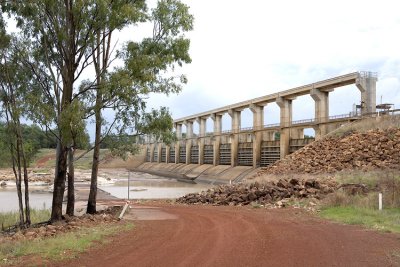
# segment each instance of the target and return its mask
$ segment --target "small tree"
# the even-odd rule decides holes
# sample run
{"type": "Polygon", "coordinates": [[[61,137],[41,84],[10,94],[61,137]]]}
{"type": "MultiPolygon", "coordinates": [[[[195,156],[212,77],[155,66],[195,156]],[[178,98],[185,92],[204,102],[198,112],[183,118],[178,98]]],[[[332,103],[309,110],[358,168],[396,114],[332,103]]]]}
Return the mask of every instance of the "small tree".
{"type": "Polygon", "coordinates": [[[29,194],[28,173],[27,168],[28,164],[25,152],[24,141],[22,133],[22,126],[20,120],[22,114],[24,102],[23,94],[27,89],[29,79],[29,75],[23,71],[19,63],[19,55],[16,51],[15,47],[20,45],[16,39],[3,33],[1,37],[0,52],[0,96],[3,110],[6,120],[6,129],[5,133],[7,137],[11,159],[12,166],[16,181],[20,218],[20,226],[26,225],[30,225],[31,221],[30,217],[29,194]],[[22,197],[22,179],[24,183],[24,192],[25,214],[22,197]]]}

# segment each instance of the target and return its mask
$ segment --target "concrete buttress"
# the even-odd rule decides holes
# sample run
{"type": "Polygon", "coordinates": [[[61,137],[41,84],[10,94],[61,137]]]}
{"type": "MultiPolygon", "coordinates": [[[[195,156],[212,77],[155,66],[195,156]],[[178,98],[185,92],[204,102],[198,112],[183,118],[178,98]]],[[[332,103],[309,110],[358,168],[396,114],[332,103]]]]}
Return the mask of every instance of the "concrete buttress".
{"type": "Polygon", "coordinates": [[[228,112],[232,119],[232,123],[231,148],[231,166],[234,167],[238,165],[238,152],[239,138],[239,134],[241,126],[241,111],[231,109],[228,112]]]}
{"type": "Polygon", "coordinates": [[[180,146],[180,141],[182,138],[182,125],[181,123],[177,123],[175,127],[176,131],[176,135],[178,140],[175,144],[175,163],[177,164],[179,163],[179,159],[180,153],[179,154],[180,146]]]}
{"type": "Polygon", "coordinates": [[[221,140],[222,122],[222,115],[218,114],[212,114],[211,117],[214,123],[214,129],[213,134],[214,132],[213,149],[213,156],[214,154],[213,161],[213,165],[216,166],[220,164],[220,148],[221,140]]]}
{"type": "Polygon", "coordinates": [[[190,164],[191,162],[191,155],[192,139],[190,138],[193,138],[193,121],[187,121],[185,122],[187,131],[186,136],[186,164],[190,164]]]}
{"type": "Polygon", "coordinates": [[[260,167],[261,161],[261,147],[263,136],[263,134],[261,130],[263,129],[264,119],[264,107],[253,104],[249,107],[253,114],[253,129],[254,133],[253,148],[253,167],[260,167]]]}
{"type": "Polygon", "coordinates": [[[289,154],[290,138],[290,127],[289,129],[292,119],[292,103],[293,97],[292,99],[288,99],[281,97],[276,98],[276,102],[280,108],[280,127],[281,131],[280,132],[280,157],[281,159],[285,157],[285,156],[289,154]]]}
{"type": "Polygon", "coordinates": [[[204,164],[204,150],[206,131],[206,118],[199,118],[198,121],[200,126],[200,130],[199,135],[200,133],[200,138],[198,143],[199,149],[199,162],[197,162],[201,165],[204,164]]]}
{"type": "Polygon", "coordinates": [[[315,89],[315,88],[310,91],[311,98],[312,97],[315,102],[315,119],[317,123],[316,127],[315,128],[315,137],[316,139],[320,139],[320,138],[328,133],[328,129],[326,123],[328,121],[329,117],[329,92],[333,91],[335,89],[325,90],[315,89]]]}

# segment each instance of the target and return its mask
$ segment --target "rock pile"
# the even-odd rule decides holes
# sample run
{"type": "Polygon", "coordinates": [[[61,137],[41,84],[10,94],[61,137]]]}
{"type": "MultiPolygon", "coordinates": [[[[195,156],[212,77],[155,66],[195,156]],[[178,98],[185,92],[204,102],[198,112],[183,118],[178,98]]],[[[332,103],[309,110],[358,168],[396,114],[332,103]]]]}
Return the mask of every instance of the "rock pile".
{"type": "Polygon", "coordinates": [[[177,199],[177,203],[194,204],[230,205],[248,205],[252,203],[256,203],[262,205],[279,203],[277,202],[290,198],[311,198],[320,199],[325,195],[334,191],[337,187],[337,183],[331,180],[319,181],[315,179],[311,179],[301,180],[293,178],[291,179],[281,179],[277,182],[267,182],[262,184],[257,182],[250,184],[220,185],[219,187],[198,193],[189,194],[177,199]]]}
{"type": "Polygon", "coordinates": [[[346,136],[338,137],[328,137],[310,144],[288,156],[284,159],[271,166],[264,169],[261,173],[277,174],[294,173],[310,173],[314,174],[321,173],[331,173],[343,170],[350,169],[368,170],[388,168],[400,168],[400,129],[394,128],[385,130],[371,130],[365,133],[352,133],[346,136]]]}
{"type": "MultiPolygon", "coordinates": [[[[43,173],[37,172],[33,170],[29,170],[28,174],[29,182],[41,182],[49,184],[53,183],[54,176],[53,171],[47,173],[43,173]]],[[[0,169],[0,181],[2,182],[11,181],[15,182],[15,177],[13,171],[10,169],[0,169]]]]}

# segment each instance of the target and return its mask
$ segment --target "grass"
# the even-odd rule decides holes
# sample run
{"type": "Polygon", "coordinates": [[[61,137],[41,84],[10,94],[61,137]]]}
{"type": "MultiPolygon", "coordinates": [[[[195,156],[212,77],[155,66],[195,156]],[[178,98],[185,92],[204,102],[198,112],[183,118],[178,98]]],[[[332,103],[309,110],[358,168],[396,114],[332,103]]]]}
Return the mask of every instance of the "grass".
{"type": "Polygon", "coordinates": [[[355,121],[352,123],[343,126],[335,130],[328,134],[328,136],[334,136],[338,137],[346,135],[355,131],[358,132],[366,132],[372,129],[387,129],[393,127],[400,128],[400,115],[393,115],[389,116],[382,116],[378,118],[369,118],[359,121],[355,121]]]}
{"type": "Polygon", "coordinates": [[[391,232],[400,233],[400,208],[387,209],[380,211],[375,209],[354,207],[348,206],[346,207],[340,206],[336,207],[329,207],[321,209],[320,215],[325,218],[348,224],[357,225],[362,225],[374,229],[391,232]]]}
{"type": "Polygon", "coordinates": [[[133,228],[133,224],[128,223],[114,225],[104,224],[88,228],[81,228],[80,230],[59,235],[52,237],[40,239],[40,238],[31,241],[25,240],[14,242],[0,244],[0,264],[15,264],[21,261],[21,257],[39,257],[43,260],[55,261],[74,258],[95,244],[104,244],[108,242],[105,238],[112,235],[120,232],[129,230],[133,228]]]}
{"type": "Polygon", "coordinates": [[[395,171],[377,171],[368,173],[360,172],[342,173],[336,177],[337,181],[342,184],[351,183],[367,185],[371,191],[366,194],[358,194],[352,195],[346,191],[339,190],[327,196],[322,202],[320,215],[325,218],[348,224],[362,225],[366,227],[378,230],[390,232],[400,233],[400,174],[395,171]],[[383,211],[378,210],[378,192],[383,193],[383,211]]]}
{"type": "MultiPolygon", "coordinates": [[[[75,168],[80,169],[90,169],[91,167],[93,155],[93,151],[90,151],[75,163],[75,168]]],[[[36,162],[40,160],[40,159],[44,157],[48,157],[53,156],[51,157],[55,158],[55,153],[56,153],[55,149],[40,149],[36,155],[35,156],[31,164],[31,166],[36,166],[37,164],[36,162]]],[[[42,168],[43,172],[48,172],[49,169],[55,167],[55,159],[51,159],[51,160],[46,161],[45,166],[42,168]]],[[[107,149],[100,149],[100,160],[104,159],[109,152],[109,150],[107,149]]],[[[87,151],[82,150],[78,150],[74,153],[76,158],[78,157],[82,154],[86,152],[87,151]]]]}
{"type": "MultiPolygon", "coordinates": [[[[12,226],[19,222],[19,213],[17,212],[3,212],[1,213],[0,214],[0,226],[6,228],[10,226],[12,226]]],[[[31,209],[31,220],[32,224],[41,222],[48,221],[50,217],[50,213],[51,213],[49,209],[31,209]]]]}

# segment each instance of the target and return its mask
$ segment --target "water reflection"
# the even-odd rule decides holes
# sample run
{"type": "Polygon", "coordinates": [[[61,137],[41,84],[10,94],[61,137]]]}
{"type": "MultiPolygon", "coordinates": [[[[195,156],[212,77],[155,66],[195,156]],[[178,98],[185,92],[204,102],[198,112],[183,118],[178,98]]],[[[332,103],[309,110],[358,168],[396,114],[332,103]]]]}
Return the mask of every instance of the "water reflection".
{"type": "MultiPolygon", "coordinates": [[[[133,174],[129,183],[129,199],[154,199],[177,198],[189,193],[197,193],[212,187],[212,185],[183,182],[173,179],[169,179],[155,176],[144,178],[138,177],[138,175],[133,174]]],[[[118,198],[128,198],[128,179],[124,180],[118,180],[111,186],[100,186],[101,189],[108,192],[118,198]]]]}
{"type": "MultiPolygon", "coordinates": [[[[130,177],[129,190],[129,199],[158,199],[177,198],[189,193],[194,193],[202,191],[212,187],[210,184],[201,184],[182,182],[172,179],[141,173],[131,173],[129,176],[127,171],[124,172],[114,173],[110,169],[110,171],[102,173],[103,178],[99,180],[104,180],[103,183],[99,183],[99,188],[109,193],[118,198],[128,199],[128,176],[130,177]]],[[[39,209],[44,208],[50,208],[52,200],[52,193],[46,192],[49,187],[31,187],[30,198],[31,207],[39,209]]],[[[15,187],[0,188],[0,212],[13,211],[18,210],[18,201],[15,187]]],[[[89,182],[79,183],[82,184],[89,186],[89,182]]]]}
{"type": "MultiPolygon", "coordinates": [[[[17,194],[15,189],[0,189],[0,212],[5,212],[14,211],[18,210],[18,199],[17,194]]],[[[30,195],[30,204],[31,208],[40,209],[46,208],[47,209],[51,207],[52,199],[52,194],[43,192],[44,193],[31,192],[30,195]]]]}

